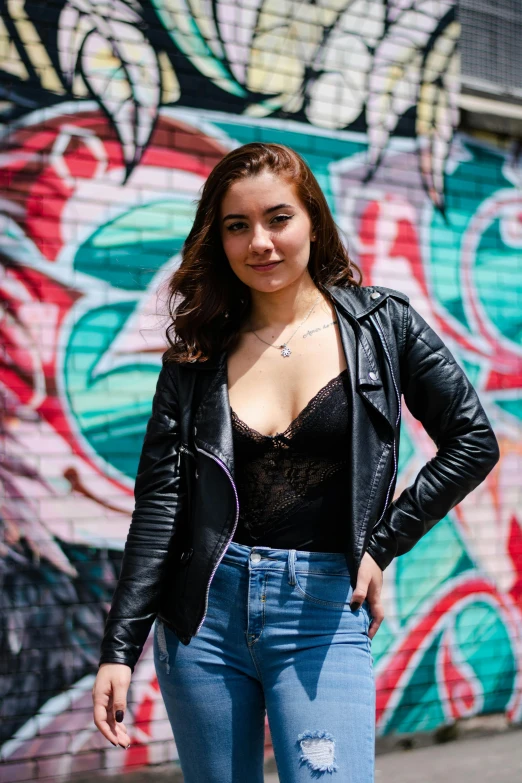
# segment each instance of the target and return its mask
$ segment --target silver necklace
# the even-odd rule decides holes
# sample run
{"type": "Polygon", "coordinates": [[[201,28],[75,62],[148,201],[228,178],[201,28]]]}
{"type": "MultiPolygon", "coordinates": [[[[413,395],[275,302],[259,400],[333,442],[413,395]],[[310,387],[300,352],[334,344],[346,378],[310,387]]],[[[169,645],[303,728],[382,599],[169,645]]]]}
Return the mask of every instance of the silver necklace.
{"type": "Polygon", "coordinates": [[[287,341],[280,345],[274,345],[264,340],[252,329],[250,329],[255,335],[258,339],[271,347],[277,348],[281,351],[281,355],[285,358],[291,355],[291,351],[287,344],[292,338],[308,318],[312,312],[320,298],[321,294],[319,294],[312,307],[308,313],[305,318],[298,326],[294,332],[287,341]]]}

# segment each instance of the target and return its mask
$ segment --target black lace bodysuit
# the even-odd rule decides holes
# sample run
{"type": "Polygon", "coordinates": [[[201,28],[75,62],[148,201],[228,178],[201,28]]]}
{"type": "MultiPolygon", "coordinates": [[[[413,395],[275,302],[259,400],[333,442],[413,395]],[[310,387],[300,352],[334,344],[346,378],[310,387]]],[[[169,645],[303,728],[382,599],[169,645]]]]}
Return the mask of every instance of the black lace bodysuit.
{"type": "Polygon", "coordinates": [[[240,513],[233,541],[250,546],[268,546],[274,548],[329,552],[346,552],[349,521],[346,517],[347,504],[346,499],[348,461],[347,441],[351,430],[351,415],[346,391],[347,369],[324,385],[284,432],[271,436],[263,435],[252,429],[231,410],[232,416],[234,447],[235,481],[238,491],[240,513]]]}

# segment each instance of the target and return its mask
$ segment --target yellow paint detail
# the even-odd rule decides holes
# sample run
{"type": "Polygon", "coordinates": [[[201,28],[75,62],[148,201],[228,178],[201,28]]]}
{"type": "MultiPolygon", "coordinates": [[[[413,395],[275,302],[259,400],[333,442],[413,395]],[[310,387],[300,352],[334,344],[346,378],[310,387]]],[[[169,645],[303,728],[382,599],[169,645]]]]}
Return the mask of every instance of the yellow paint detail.
{"type": "Polygon", "coordinates": [[[162,88],[161,101],[162,104],[172,103],[178,101],[180,97],[180,86],[176,74],[168,57],[165,52],[160,52],[158,56],[159,65],[161,73],[162,88]]]}
{"type": "Polygon", "coordinates": [[[247,84],[249,90],[257,92],[288,95],[292,95],[300,89],[304,76],[304,63],[300,57],[299,50],[299,42],[279,33],[266,33],[257,36],[251,51],[250,65],[248,69],[247,84]]]}
{"type": "Polygon", "coordinates": [[[85,97],[89,95],[88,89],[84,82],[82,77],[77,73],[74,78],[72,86],[72,90],[73,94],[77,97],[85,97]]]}
{"type": "Polygon", "coordinates": [[[40,79],[42,87],[58,94],[64,94],[65,91],[47,53],[46,49],[38,35],[36,29],[25,12],[25,0],[7,0],[7,6],[9,14],[25,47],[26,52],[40,79]]]}
{"type": "Polygon", "coordinates": [[[451,79],[453,89],[458,90],[459,70],[459,61],[458,52],[454,53],[455,44],[458,40],[460,33],[460,26],[459,22],[453,22],[446,29],[443,35],[438,38],[426,61],[424,79],[420,86],[417,107],[417,121],[416,130],[418,136],[427,137],[435,131],[448,141],[452,137],[454,119],[449,104],[448,97],[445,92],[451,79]],[[445,88],[440,88],[437,83],[438,79],[443,75],[445,79],[445,88]]]}
{"type": "Polygon", "coordinates": [[[23,80],[28,79],[29,74],[19,55],[15,45],[11,39],[5,26],[0,17],[0,66],[2,70],[18,77],[23,80]]]}

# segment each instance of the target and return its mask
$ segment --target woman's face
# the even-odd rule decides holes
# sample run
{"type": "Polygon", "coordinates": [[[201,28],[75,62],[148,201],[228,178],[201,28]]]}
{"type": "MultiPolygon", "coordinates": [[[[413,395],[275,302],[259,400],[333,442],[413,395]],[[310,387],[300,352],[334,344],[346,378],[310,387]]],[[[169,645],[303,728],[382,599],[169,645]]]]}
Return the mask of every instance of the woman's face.
{"type": "Polygon", "coordinates": [[[308,212],[298,197],[293,183],[269,171],[265,171],[257,175],[236,181],[228,189],[221,203],[221,235],[224,250],[233,271],[241,281],[251,288],[261,292],[270,292],[279,290],[295,282],[306,272],[310,254],[310,242],[314,240],[311,222],[308,212]]]}

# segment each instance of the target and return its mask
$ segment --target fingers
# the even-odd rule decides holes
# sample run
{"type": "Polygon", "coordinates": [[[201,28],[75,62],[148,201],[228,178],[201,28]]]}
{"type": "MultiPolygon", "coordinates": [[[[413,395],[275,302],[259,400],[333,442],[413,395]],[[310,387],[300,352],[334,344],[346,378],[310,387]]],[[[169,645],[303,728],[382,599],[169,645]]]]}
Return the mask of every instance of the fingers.
{"type": "Polygon", "coordinates": [[[130,667],[122,664],[103,664],[99,670],[93,688],[93,716],[95,725],[105,738],[114,745],[126,748],[130,745],[130,739],[123,720],[127,705],[127,695],[131,674],[130,667]]]}
{"type": "Polygon", "coordinates": [[[350,608],[354,611],[357,611],[366,598],[368,587],[368,585],[358,581],[356,587],[353,592],[350,604],[350,608]]]}
{"type": "Polygon", "coordinates": [[[365,552],[358,573],[358,577],[356,586],[353,592],[350,605],[353,610],[357,610],[366,599],[371,615],[371,621],[368,632],[369,639],[373,639],[384,619],[384,610],[381,598],[381,594],[383,578],[382,570],[369,554],[365,552]]]}
{"type": "Polygon", "coordinates": [[[370,609],[371,617],[371,621],[368,633],[369,638],[373,639],[379,628],[381,624],[384,619],[384,612],[382,603],[379,598],[379,600],[373,601],[372,602],[368,601],[370,609]]]}
{"type": "Polygon", "coordinates": [[[122,747],[127,748],[130,743],[130,738],[127,732],[125,724],[122,722],[116,721],[114,704],[112,696],[107,710],[107,723],[111,731],[117,738],[117,743],[122,747]]]}
{"type": "Polygon", "coordinates": [[[113,678],[112,683],[112,700],[113,714],[116,722],[121,724],[123,720],[127,705],[127,698],[128,684],[125,680],[113,678]]]}
{"type": "Polygon", "coordinates": [[[112,714],[107,718],[107,723],[112,733],[117,739],[117,743],[122,747],[126,748],[130,745],[131,741],[124,723],[116,722],[112,714]]]}
{"type": "Polygon", "coordinates": [[[126,728],[125,724],[121,723],[122,724],[117,724],[116,732],[118,739],[118,744],[126,750],[131,744],[131,740],[126,728]]]}
{"type": "Polygon", "coordinates": [[[95,725],[105,738],[111,742],[114,746],[118,745],[118,737],[115,732],[111,728],[107,719],[107,711],[105,705],[100,702],[95,702],[93,713],[95,725]]]}
{"type": "Polygon", "coordinates": [[[371,573],[365,568],[363,562],[359,569],[356,587],[353,591],[350,603],[350,608],[354,611],[358,610],[363,602],[366,598],[371,581],[371,573]]]}

